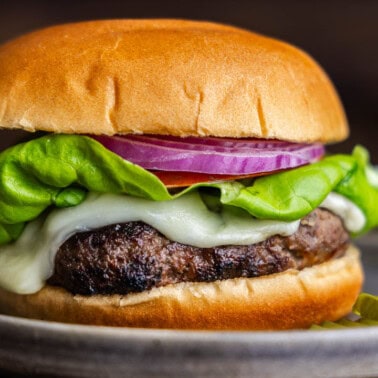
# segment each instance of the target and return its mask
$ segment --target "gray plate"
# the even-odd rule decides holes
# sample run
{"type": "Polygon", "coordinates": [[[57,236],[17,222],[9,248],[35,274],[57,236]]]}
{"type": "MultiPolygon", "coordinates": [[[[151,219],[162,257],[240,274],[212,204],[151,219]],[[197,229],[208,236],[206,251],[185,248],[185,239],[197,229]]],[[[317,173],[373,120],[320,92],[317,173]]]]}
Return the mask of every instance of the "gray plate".
{"type": "MultiPolygon", "coordinates": [[[[287,377],[378,377],[378,327],[341,330],[320,331],[264,332],[197,332],[113,328],[71,325],[0,316],[0,369],[26,375],[86,377],[287,377]]],[[[364,251],[364,262],[367,274],[366,289],[373,293],[378,292],[378,238],[376,234],[372,234],[358,242],[364,251]]]]}

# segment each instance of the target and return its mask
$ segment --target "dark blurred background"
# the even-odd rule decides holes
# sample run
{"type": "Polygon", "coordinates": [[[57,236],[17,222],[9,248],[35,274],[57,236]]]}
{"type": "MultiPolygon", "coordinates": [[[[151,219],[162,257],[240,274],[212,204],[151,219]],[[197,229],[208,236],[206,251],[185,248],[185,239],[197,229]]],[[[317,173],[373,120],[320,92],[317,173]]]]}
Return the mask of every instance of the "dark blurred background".
{"type": "MultiPolygon", "coordinates": [[[[349,152],[354,144],[359,143],[366,145],[370,149],[374,162],[378,164],[378,150],[376,146],[378,139],[378,0],[331,0],[327,1],[295,0],[214,1],[204,0],[179,1],[123,0],[50,1],[34,0],[0,0],[0,42],[6,41],[28,31],[53,24],[83,20],[110,18],[185,18],[216,21],[233,24],[288,41],[302,48],[315,57],[330,75],[339,91],[351,125],[351,138],[346,142],[332,146],[330,150],[349,152]]],[[[0,150],[23,135],[1,131],[0,136],[0,150]]]]}

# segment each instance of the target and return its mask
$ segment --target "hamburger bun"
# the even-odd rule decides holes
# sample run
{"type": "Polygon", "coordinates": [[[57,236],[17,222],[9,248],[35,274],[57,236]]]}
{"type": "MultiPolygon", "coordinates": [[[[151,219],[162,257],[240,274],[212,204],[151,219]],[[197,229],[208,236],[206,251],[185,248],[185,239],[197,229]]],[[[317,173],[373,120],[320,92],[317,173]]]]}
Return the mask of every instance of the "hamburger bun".
{"type": "Polygon", "coordinates": [[[180,136],[199,136],[272,138],[300,142],[334,142],[347,138],[348,130],[343,108],[332,84],[324,72],[308,55],[291,45],[237,28],[212,23],[174,20],[110,20],[88,22],[51,27],[28,34],[3,45],[0,49],[0,126],[6,128],[18,128],[30,131],[41,130],[58,133],[120,134],[135,133],[161,134],[180,136]]]}
{"type": "Polygon", "coordinates": [[[363,277],[358,250],[351,245],[344,256],[300,271],[290,270],[284,272],[256,278],[240,278],[208,283],[183,283],[167,286],[136,294],[120,295],[98,295],[89,297],[74,295],[61,288],[46,286],[36,294],[28,295],[18,295],[0,289],[0,311],[6,314],[39,319],[73,323],[119,326],[190,329],[208,329],[235,330],[250,329],[261,330],[305,328],[326,320],[334,321],[348,313],[355,301],[361,288],[363,277]]]}

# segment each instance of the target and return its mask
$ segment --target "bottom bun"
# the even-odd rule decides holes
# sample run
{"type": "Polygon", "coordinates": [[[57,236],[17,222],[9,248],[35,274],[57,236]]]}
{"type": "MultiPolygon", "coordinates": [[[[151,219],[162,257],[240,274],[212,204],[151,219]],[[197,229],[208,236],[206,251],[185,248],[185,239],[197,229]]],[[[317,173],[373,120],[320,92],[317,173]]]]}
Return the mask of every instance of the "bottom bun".
{"type": "Polygon", "coordinates": [[[257,278],[241,278],[205,283],[182,283],[154,289],[141,293],[125,295],[98,295],[89,297],[73,295],[61,288],[46,286],[36,294],[20,295],[0,290],[0,311],[6,314],[39,319],[73,323],[118,326],[191,329],[213,329],[264,330],[302,328],[327,320],[334,321],[348,313],[355,301],[361,288],[363,277],[358,250],[352,246],[342,258],[335,259],[300,271],[292,270],[257,278]]]}

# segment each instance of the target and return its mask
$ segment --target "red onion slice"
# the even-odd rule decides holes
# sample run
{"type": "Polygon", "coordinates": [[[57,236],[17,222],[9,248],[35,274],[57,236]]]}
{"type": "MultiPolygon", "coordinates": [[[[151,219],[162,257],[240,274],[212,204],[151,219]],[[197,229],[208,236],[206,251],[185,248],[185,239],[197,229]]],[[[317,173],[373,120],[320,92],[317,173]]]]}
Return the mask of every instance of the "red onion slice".
{"type": "Polygon", "coordinates": [[[320,144],[303,144],[274,140],[248,139],[214,138],[204,138],[190,137],[184,138],[167,136],[133,135],[125,136],[99,136],[93,137],[110,150],[124,158],[149,170],[179,171],[215,174],[239,175],[273,171],[291,168],[311,163],[319,159],[324,153],[324,147],[320,144]]]}

